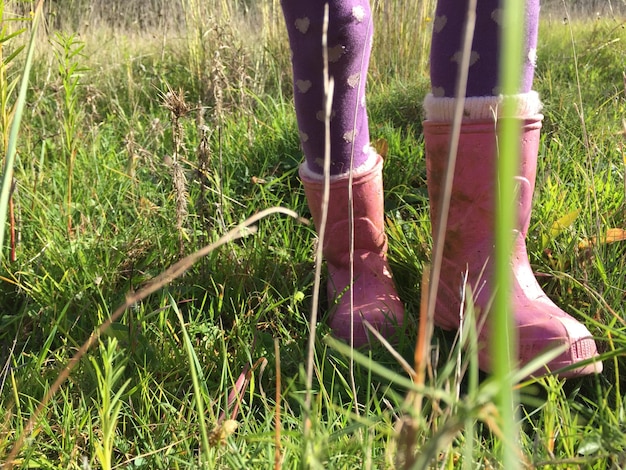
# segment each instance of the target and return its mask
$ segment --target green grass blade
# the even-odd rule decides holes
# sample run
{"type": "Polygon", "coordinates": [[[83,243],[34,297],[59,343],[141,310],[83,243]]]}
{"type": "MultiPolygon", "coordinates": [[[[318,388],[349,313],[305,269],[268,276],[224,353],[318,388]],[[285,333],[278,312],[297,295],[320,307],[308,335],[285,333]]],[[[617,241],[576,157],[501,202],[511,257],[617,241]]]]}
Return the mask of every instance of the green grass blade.
{"type": "Polygon", "coordinates": [[[195,402],[197,409],[201,434],[203,451],[201,454],[200,460],[205,462],[210,448],[209,441],[209,435],[205,420],[204,397],[200,385],[197,368],[198,360],[186,328],[184,320],[173,297],[169,295],[170,304],[176,314],[181,326],[181,330],[183,335],[185,347],[188,357],[193,386],[194,394],[196,398],[195,402]]]}
{"type": "MultiPolygon", "coordinates": [[[[516,348],[516,338],[512,320],[511,289],[511,256],[513,245],[512,235],[517,214],[515,201],[516,195],[514,180],[518,168],[520,131],[519,122],[513,119],[501,119],[499,123],[499,148],[506,153],[504,159],[502,153],[498,159],[498,192],[495,227],[496,232],[495,273],[497,285],[493,316],[493,331],[498,332],[492,336],[493,371],[495,379],[504,385],[500,389],[497,399],[502,419],[503,443],[502,468],[513,469],[519,468],[520,462],[518,448],[518,420],[515,412],[517,399],[512,379],[513,355],[516,348]]],[[[518,19],[524,18],[523,2],[519,0],[506,0],[504,4],[500,69],[502,89],[504,95],[503,116],[512,116],[514,103],[512,96],[518,93],[520,82],[524,22],[518,19]]]]}
{"type": "Polygon", "coordinates": [[[41,16],[43,0],[40,0],[34,14],[26,60],[22,74],[19,93],[13,118],[10,131],[6,157],[5,158],[3,174],[0,190],[0,259],[2,259],[3,248],[4,244],[4,237],[11,186],[13,177],[13,167],[15,159],[18,135],[21,119],[25,105],[30,73],[34,54],[36,34],[41,16]]]}

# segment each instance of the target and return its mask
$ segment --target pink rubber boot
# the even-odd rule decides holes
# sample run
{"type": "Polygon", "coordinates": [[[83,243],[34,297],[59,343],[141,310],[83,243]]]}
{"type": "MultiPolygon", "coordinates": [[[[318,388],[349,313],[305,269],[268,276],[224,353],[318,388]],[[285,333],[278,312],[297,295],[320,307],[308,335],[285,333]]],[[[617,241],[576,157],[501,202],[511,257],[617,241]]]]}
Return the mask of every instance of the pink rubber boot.
{"type": "MultiPolygon", "coordinates": [[[[381,157],[372,152],[372,157],[353,174],[354,253],[353,314],[350,309],[349,287],[350,283],[348,176],[333,176],[330,182],[330,199],[323,251],[328,267],[328,296],[330,305],[336,304],[333,308],[329,323],[335,336],[350,343],[351,329],[353,324],[353,347],[367,345],[371,341],[362,320],[366,320],[387,339],[394,335],[397,326],[403,324],[404,308],[397,294],[386,257],[387,239],[384,230],[384,210],[381,157]]],[[[300,168],[300,174],[314,222],[318,232],[322,211],[322,201],[323,181],[320,176],[310,171],[304,163],[300,168]]]]}
{"type": "MultiPolygon", "coordinates": [[[[491,368],[488,346],[489,324],[483,321],[493,298],[492,280],[494,269],[493,265],[495,194],[497,146],[494,119],[465,120],[462,126],[451,197],[451,203],[445,237],[442,269],[435,311],[435,324],[446,330],[459,329],[461,306],[460,294],[464,273],[467,273],[467,285],[471,287],[479,325],[485,324],[479,332],[479,365],[482,370],[489,372],[491,368]]],[[[578,363],[597,356],[596,344],[590,332],[580,323],[555,305],[546,295],[538,284],[530,267],[525,242],[526,234],[529,226],[542,116],[535,115],[523,120],[519,175],[516,179],[519,185],[519,215],[511,267],[513,271],[512,300],[518,337],[518,359],[520,367],[552,347],[566,345],[566,351],[534,373],[539,375],[578,363]]],[[[451,122],[430,120],[424,121],[428,185],[433,233],[436,233],[439,204],[446,172],[451,122]]],[[[560,376],[570,377],[602,372],[602,362],[595,362],[568,371],[560,376]]]]}

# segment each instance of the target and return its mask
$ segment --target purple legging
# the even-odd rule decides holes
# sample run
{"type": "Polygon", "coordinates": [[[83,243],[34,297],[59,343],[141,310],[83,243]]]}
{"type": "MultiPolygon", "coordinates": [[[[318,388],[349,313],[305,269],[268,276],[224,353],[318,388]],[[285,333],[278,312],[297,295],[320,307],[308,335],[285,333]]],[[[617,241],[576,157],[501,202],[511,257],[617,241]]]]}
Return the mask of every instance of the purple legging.
{"type": "MultiPolygon", "coordinates": [[[[462,37],[468,0],[438,0],[433,26],[430,69],[432,92],[435,97],[453,97],[456,88],[457,70],[462,48],[462,37]]],[[[498,83],[499,61],[499,24],[501,13],[499,0],[477,0],[477,6],[475,31],[472,46],[466,96],[494,96],[499,94],[498,83]]],[[[525,0],[525,41],[523,69],[519,93],[526,93],[531,90],[535,68],[539,11],[539,0],[525,0]]]]}
{"type": "MultiPolygon", "coordinates": [[[[370,5],[367,0],[340,0],[329,2],[329,15],[327,40],[328,48],[329,75],[334,78],[334,91],[330,123],[331,143],[331,174],[348,173],[352,154],[355,169],[367,159],[369,148],[369,136],[367,115],[365,105],[365,85],[373,34],[370,5]]],[[[322,173],[324,153],[324,92],[322,35],[324,20],[324,6],[329,0],[281,0],[291,46],[294,83],[294,98],[301,142],[308,166],[313,172],[322,173]]]]}
{"type": "MultiPolygon", "coordinates": [[[[354,168],[358,168],[371,154],[365,98],[365,84],[373,36],[373,28],[369,0],[281,0],[291,47],[294,82],[294,99],[302,147],[309,170],[322,174],[324,147],[323,99],[324,95],[322,35],[325,3],[329,3],[328,40],[329,75],[334,78],[334,92],[331,115],[331,174],[335,175],[349,172],[351,160],[354,168]]],[[[454,93],[457,74],[457,67],[468,0],[439,0],[434,21],[431,54],[431,79],[433,95],[451,97],[454,93]]],[[[467,96],[490,96],[498,94],[499,26],[499,0],[478,0],[476,28],[472,48],[468,81],[467,96]]],[[[539,0],[526,0],[526,16],[525,59],[520,93],[531,91],[535,63],[539,9],[539,0]]]]}

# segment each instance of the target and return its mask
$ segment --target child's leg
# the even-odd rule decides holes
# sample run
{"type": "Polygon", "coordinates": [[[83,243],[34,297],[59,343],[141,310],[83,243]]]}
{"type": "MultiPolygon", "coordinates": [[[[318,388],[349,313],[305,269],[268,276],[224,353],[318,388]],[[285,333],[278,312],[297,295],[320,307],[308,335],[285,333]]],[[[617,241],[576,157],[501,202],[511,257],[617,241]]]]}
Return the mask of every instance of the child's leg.
{"type": "MultiPolygon", "coordinates": [[[[446,228],[442,269],[434,323],[445,329],[459,328],[462,306],[460,293],[465,275],[481,322],[488,313],[493,296],[493,260],[496,175],[497,158],[507,158],[507,151],[498,146],[496,129],[501,110],[498,85],[500,12],[498,0],[478,0],[477,22],[470,63],[467,90],[446,228]]],[[[522,131],[520,146],[520,165],[515,181],[519,190],[518,216],[512,258],[512,279],[511,300],[517,334],[518,363],[523,366],[548,349],[560,346],[565,348],[564,352],[544,366],[548,371],[573,366],[564,376],[583,375],[603,370],[601,363],[575,367],[579,362],[595,357],[597,353],[595,342],[586,328],[551,302],[536,281],[529,264],[525,241],[530,219],[541,125],[540,104],[537,94],[532,91],[539,8],[538,0],[528,0],[526,6],[525,62],[519,93],[515,95],[516,109],[511,117],[519,120],[522,131]]],[[[434,26],[431,63],[432,92],[425,100],[426,120],[424,124],[431,216],[434,229],[438,226],[438,205],[444,193],[443,182],[448,171],[447,161],[454,104],[454,96],[466,2],[459,0],[439,0],[434,26]]],[[[487,345],[490,334],[488,323],[478,331],[482,345],[478,356],[481,368],[488,371],[491,367],[487,345]]],[[[513,188],[512,182],[503,186],[513,188]]]]}
{"type": "MultiPolygon", "coordinates": [[[[369,337],[362,320],[366,320],[386,337],[390,337],[403,319],[403,307],[397,295],[386,256],[387,240],[384,231],[384,208],[382,178],[382,160],[370,146],[365,99],[365,84],[372,41],[373,28],[369,3],[365,0],[335,0],[329,2],[328,33],[328,71],[334,82],[330,127],[331,149],[331,171],[330,198],[323,253],[328,265],[328,294],[331,311],[329,323],[335,335],[357,346],[368,343],[369,337]],[[352,162],[353,171],[352,187],[348,176],[352,162]],[[352,247],[354,255],[353,263],[349,260],[352,247]]],[[[325,141],[323,59],[322,36],[325,0],[282,0],[293,57],[294,97],[302,147],[306,160],[299,170],[314,222],[319,232],[322,213],[323,180],[322,175],[325,141]]]]}
{"type": "MultiPolygon", "coordinates": [[[[368,122],[365,104],[365,85],[372,42],[373,29],[370,7],[367,0],[337,0],[329,2],[328,33],[328,73],[334,80],[334,90],[331,117],[331,174],[335,175],[349,172],[352,157],[356,169],[372,157],[373,153],[369,144],[368,122]]],[[[327,0],[283,0],[282,4],[291,47],[294,82],[294,98],[302,146],[309,171],[322,174],[324,151],[324,93],[322,36],[324,21],[324,6],[327,0]]]]}
{"type": "MultiPolygon", "coordinates": [[[[431,65],[430,69],[432,93],[435,97],[454,97],[462,47],[462,39],[468,0],[439,0],[434,20],[431,51],[431,65]]],[[[475,31],[468,73],[467,97],[499,96],[498,80],[500,51],[500,26],[501,8],[499,0],[478,0],[477,6],[475,31]]],[[[527,0],[525,4],[525,18],[524,61],[519,93],[527,93],[531,91],[536,61],[537,37],[539,16],[539,0],[527,0]]]]}

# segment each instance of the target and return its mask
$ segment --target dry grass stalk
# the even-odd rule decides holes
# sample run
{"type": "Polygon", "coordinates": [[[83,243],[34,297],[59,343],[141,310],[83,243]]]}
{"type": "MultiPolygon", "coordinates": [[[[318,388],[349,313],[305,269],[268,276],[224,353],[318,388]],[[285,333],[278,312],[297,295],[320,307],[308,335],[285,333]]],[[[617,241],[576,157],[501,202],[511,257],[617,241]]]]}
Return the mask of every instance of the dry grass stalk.
{"type": "Polygon", "coordinates": [[[138,157],[137,152],[137,145],[136,141],[134,137],[134,131],[131,129],[128,133],[125,138],[124,144],[128,158],[127,163],[127,173],[130,179],[134,181],[135,180],[137,160],[138,157]]]}
{"type": "Polygon", "coordinates": [[[174,147],[171,167],[176,206],[176,226],[179,236],[179,252],[181,256],[184,252],[184,246],[185,236],[184,231],[188,213],[187,206],[188,202],[187,181],[184,171],[180,163],[180,157],[184,149],[184,132],[181,119],[189,113],[190,109],[182,90],[175,91],[168,85],[168,91],[162,97],[164,107],[169,110],[172,122],[172,136],[174,147]]]}
{"type": "MultiPolygon", "coordinates": [[[[411,376],[418,387],[425,387],[426,369],[430,366],[429,353],[433,329],[433,325],[428,316],[428,311],[430,272],[430,268],[425,266],[422,277],[419,327],[416,346],[414,352],[414,369],[411,376]]],[[[396,426],[398,450],[396,462],[398,468],[413,468],[416,458],[416,452],[415,447],[418,440],[421,423],[414,416],[422,416],[423,394],[415,392],[410,392],[405,400],[413,409],[413,416],[405,416],[400,419],[396,426]]]]}
{"type": "MultiPolygon", "coordinates": [[[[451,192],[456,160],[462,115],[466,93],[470,55],[476,17],[476,0],[471,0],[467,7],[467,15],[463,35],[463,42],[461,62],[459,66],[455,93],[456,101],[454,117],[451,131],[447,170],[442,197],[439,206],[439,219],[437,225],[438,229],[433,235],[432,267],[422,273],[429,278],[423,281],[423,295],[421,300],[420,327],[415,353],[415,370],[418,384],[423,386],[428,357],[426,353],[430,344],[430,337],[433,324],[443,256],[443,248],[450,204],[451,192]]],[[[417,460],[416,446],[418,442],[421,423],[414,417],[422,415],[423,396],[419,394],[411,394],[406,398],[413,408],[413,416],[404,417],[398,422],[399,468],[413,468],[417,460]]],[[[449,422],[438,432],[447,439],[451,438],[448,432],[455,432],[461,424],[449,422]],[[451,426],[450,430],[446,431],[446,426],[451,426]]],[[[429,417],[432,425],[438,410],[438,404],[434,402],[430,405],[434,408],[429,417]]],[[[431,439],[429,446],[437,447],[437,439],[431,439]]],[[[432,431],[437,435],[433,426],[432,431]]]]}
{"type": "Polygon", "coordinates": [[[176,219],[176,226],[179,236],[179,254],[182,255],[184,253],[185,225],[188,215],[187,205],[188,201],[187,184],[187,180],[183,168],[178,160],[174,160],[172,163],[172,176],[175,195],[176,219]]]}
{"type": "Polygon", "coordinates": [[[309,337],[307,353],[306,374],[306,391],[304,403],[304,418],[303,422],[305,442],[309,439],[312,425],[310,417],[312,400],[312,386],[314,369],[315,341],[321,280],[321,269],[323,256],[324,236],[326,228],[329,203],[330,189],[330,120],[334,87],[333,78],[329,76],[327,38],[329,11],[329,7],[326,3],[324,11],[324,18],[322,40],[323,59],[324,67],[323,73],[324,81],[324,104],[323,102],[325,131],[324,166],[323,170],[324,178],[321,215],[318,233],[318,242],[315,257],[315,276],[311,312],[309,323],[309,337]]]}
{"type": "Polygon", "coordinates": [[[196,124],[199,141],[196,149],[197,163],[197,176],[200,189],[200,196],[197,202],[197,212],[204,224],[207,231],[211,228],[209,223],[210,219],[210,211],[206,201],[210,181],[209,177],[210,173],[211,153],[209,144],[210,132],[209,128],[205,123],[203,106],[198,106],[197,120],[196,124]]]}

